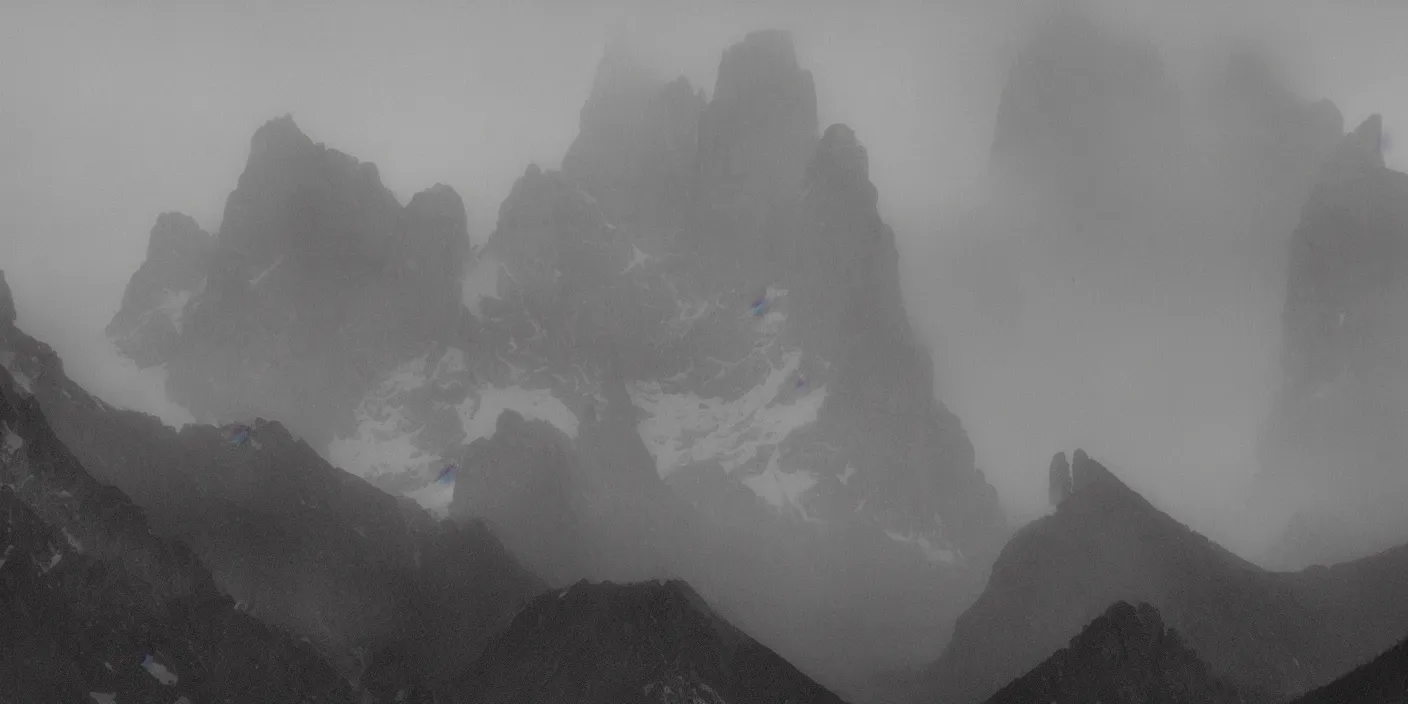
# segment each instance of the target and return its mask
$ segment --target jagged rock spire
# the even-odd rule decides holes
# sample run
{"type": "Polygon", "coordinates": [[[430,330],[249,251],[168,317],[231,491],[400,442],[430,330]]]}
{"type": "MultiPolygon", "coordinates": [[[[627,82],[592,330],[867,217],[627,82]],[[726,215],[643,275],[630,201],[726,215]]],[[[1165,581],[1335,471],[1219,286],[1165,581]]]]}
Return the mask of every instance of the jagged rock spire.
{"type": "Polygon", "coordinates": [[[16,318],[16,310],[10,287],[6,281],[3,270],[0,270],[0,324],[9,325],[14,325],[16,318]]]}
{"type": "Polygon", "coordinates": [[[774,213],[779,203],[799,197],[806,166],[813,152],[818,130],[816,90],[811,73],[799,66],[790,33],[770,30],[751,33],[725,52],[720,64],[714,95],[700,119],[696,165],[699,182],[699,197],[705,211],[715,217],[711,231],[732,232],[744,238],[763,237],[763,222],[774,213]]]}
{"type": "Polygon", "coordinates": [[[1064,452],[1058,452],[1053,456],[1049,469],[1049,498],[1053,507],[1057,507],[1072,493],[1072,481],[1071,468],[1064,452]]]}

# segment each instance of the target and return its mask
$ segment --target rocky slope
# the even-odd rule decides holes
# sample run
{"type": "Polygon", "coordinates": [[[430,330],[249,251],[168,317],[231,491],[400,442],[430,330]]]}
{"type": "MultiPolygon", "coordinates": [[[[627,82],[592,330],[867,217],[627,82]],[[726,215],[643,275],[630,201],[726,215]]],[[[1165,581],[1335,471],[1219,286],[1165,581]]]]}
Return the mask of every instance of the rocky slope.
{"type": "Polygon", "coordinates": [[[894,235],[878,216],[865,150],[844,125],[818,132],[814,79],[799,63],[786,33],[760,31],[726,52],[710,100],[685,81],[656,78],[614,48],[604,59],[560,172],[529,166],[500,209],[498,227],[458,277],[464,232],[446,193],[434,188],[403,209],[380,188],[373,167],[312,143],[285,118],[261,127],[215,243],[208,282],[180,316],[181,343],[167,364],[172,395],[206,422],[259,415],[281,419],[335,464],[433,509],[493,522],[514,552],[554,581],[685,576],[745,627],[809,669],[867,668],[821,633],[852,633],[890,663],[931,656],[1008,531],[994,492],[981,475],[960,421],[932,396],[932,361],[914,336],[900,296],[894,235]],[[530,520],[522,484],[530,479],[553,492],[552,530],[530,520]],[[454,461],[462,467],[463,496],[434,477],[454,461]],[[535,471],[523,477],[495,468],[519,451],[535,471]],[[529,423],[530,431],[495,434],[510,409],[529,423]],[[424,244],[408,262],[390,255],[401,241],[424,244]],[[432,260],[443,266],[423,277],[409,275],[432,260]],[[726,574],[720,563],[738,566],[749,579],[726,574]],[[454,280],[455,300],[445,306],[445,282],[454,280]],[[835,604],[818,619],[809,604],[835,604]]]}
{"type": "Polygon", "coordinates": [[[1399,704],[1408,700],[1408,638],[1386,652],[1331,683],[1294,700],[1293,704],[1399,704]]]}
{"type": "Polygon", "coordinates": [[[1408,540],[1408,519],[1400,509],[1408,499],[1408,473],[1404,472],[1408,446],[1401,429],[1408,418],[1408,326],[1400,313],[1408,303],[1408,176],[1388,169],[1383,161],[1381,120],[1375,115],[1344,139],[1321,172],[1290,246],[1290,268],[1285,287],[1281,386],[1262,440],[1262,489],[1268,502],[1300,510],[1278,557],[1287,564],[1297,565],[1346,559],[1408,540]]]}
{"type": "MultiPolygon", "coordinates": [[[[140,702],[211,701],[353,702],[353,691],[346,680],[295,635],[272,629],[240,610],[188,547],[153,534],[144,511],[117,489],[97,482],[57,438],[31,390],[49,380],[31,378],[16,366],[7,349],[7,362],[0,370],[0,588],[0,611],[6,627],[0,630],[0,699],[7,702],[112,700],[140,702]]],[[[9,304],[9,290],[0,284],[0,299],[9,304]]],[[[13,314],[5,315],[0,327],[13,325],[13,314]]]]}
{"type": "Polygon", "coordinates": [[[1208,667],[1186,646],[1176,631],[1166,628],[1158,611],[1147,604],[1132,605],[1118,601],[1071,639],[1068,647],[1058,651],[1033,670],[1005,687],[988,700],[988,704],[1080,704],[1088,702],[1107,704],[1240,703],[1246,700],[1230,685],[1211,674],[1208,667]]]}
{"type": "Polygon", "coordinates": [[[406,499],[397,499],[333,467],[277,423],[255,422],[245,444],[232,443],[229,429],[189,425],[178,432],[145,415],[108,406],[68,379],[54,351],[0,320],[0,359],[43,410],[60,442],[100,481],[131,497],[157,535],[191,546],[188,560],[209,566],[207,589],[233,596],[240,610],[306,638],[346,677],[379,693],[439,681],[451,665],[469,661],[522,604],[542,588],[481,525],[441,523],[406,499]]]}
{"type": "Polygon", "coordinates": [[[248,163],[227,203],[221,229],[210,242],[186,216],[166,214],[153,230],[148,259],[138,272],[109,331],[140,365],[166,364],[169,395],[207,423],[261,414],[281,419],[322,449],[375,378],[432,333],[459,329],[460,278],[469,249],[463,203],[451,189],[441,186],[422,191],[403,208],[381,183],[375,166],[313,142],[286,116],[266,123],[253,136],[248,163]]]}
{"type": "Polygon", "coordinates": [[[685,582],[671,581],[619,585],[578,583],[557,593],[546,594],[533,601],[515,619],[511,628],[492,643],[483,657],[457,679],[455,693],[447,700],[458,704],[540,702],[683,704],[687,702],[734,704],[782,702],[840,704],[842,700],[786,663],[783,659],[725,621],[685,582]]]}
{"type": "Polygon", "coordinates": [[[1328,682],[1396,642],[1408,626],[1408,546],[1353,562],[1292,573],[1269,572],[1242,560],[1156,509],[1079,450],[1072,461],[1072,492],[1051,515],[1025,526],[1003,549],[981,598],[959,618],[951,644],[929,674],[939,700],[958,702],[982,701],[1005,683],[1032,668],[1114,601],[1148,602],[1218,674],[1246,694],[1280,700],[1328,682]]]}

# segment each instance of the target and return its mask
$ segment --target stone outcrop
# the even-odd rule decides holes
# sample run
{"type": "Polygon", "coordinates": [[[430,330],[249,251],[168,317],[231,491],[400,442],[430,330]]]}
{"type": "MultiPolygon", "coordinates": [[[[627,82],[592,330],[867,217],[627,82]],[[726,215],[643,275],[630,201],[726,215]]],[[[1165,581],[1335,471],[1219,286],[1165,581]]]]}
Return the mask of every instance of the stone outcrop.
{"type": "Polygon", "coordinates": [[[119,350],[142,367],[156,365],[172,358],[178,352],[183,314],[192,298],[200,293],[204,287],[213,248],[213,238],[190,217],[179,213],[164,213],[152,229],[144,262],[128,283],[119,311],[107,328],[107,335],[114,340],[119,350]]]}
{"type": "Polygon", "coordinates": [[[417,194],[404,209],[381,183],[375,166],[311,141],[288,116],[265,123],[253,136],[247,165],[227,202],[222,227],[210,243],[185,216],[165,215],[154,229],[148,259],[130,283],[124,303],[108,330],[123,351],[143,365],[166,363],[169,394],[203,420],[223,420],[260,413],[282,419],[318,445],[326,443],[376,376],[429,335],[462,330],[461,281],[469,248],[463,202],[443,184],[417,194]]]}
{"type": "Polygon", "coordinates": [[[1049,469],[1049,499],[1052,507],[1057,507],[1072,494],[1073,489],[1070,465],[1067,460],[1064,452],[1058,452],[1053,457],[1049,469]]]}

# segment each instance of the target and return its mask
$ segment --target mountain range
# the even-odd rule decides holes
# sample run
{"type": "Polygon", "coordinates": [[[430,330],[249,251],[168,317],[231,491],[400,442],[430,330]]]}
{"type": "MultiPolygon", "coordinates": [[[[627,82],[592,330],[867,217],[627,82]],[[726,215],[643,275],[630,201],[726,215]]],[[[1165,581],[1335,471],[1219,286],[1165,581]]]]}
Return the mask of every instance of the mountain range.
{"type": "Polygon", "coordinates": [[[849,126],[819,122],[816,85],[785,31],[755,31],[723,53],[712,94],[651,71],[620,45],[608,46],[560,169],[524,168],[484,245],[472,247],[461,196],[438,184],[400,204],[371,164],[314,141],[287,115],[260,126],[216,232],[177,212],[160,214],[107,333],[125,357],[166,374],[166,393],[196,418],[182,428],[102,401],[69,378],[56,351],[20,330],[10,289],[0,280],[0,611],[20,628],[0,630],[0,703],[28,701],[580,702],[1181,702],[1400,701],[1408,618],[1408,525],[1401,518],[1402,349],[1403,175],[1384,166],[1378,117],[1347,134],[1335,106],[1293,96],[1255,55],[1230,56],[1207,94],[1189,97],[1148,46],[1116,36],[1077,13],[1057,12],[1015,62],[1000,104],[991,156],[992,197],[962,225],[976,244],[961,259],[994,341],[1039,317],[1045,326],[1073,323],[1053,302],[1067,276],[1134,311],[1200,309],[1226,291],[1212,285],[1172,304],[1158,296],[1181,272],[1140,262],[1192,262],[1178,234],[1213,224],[1229,234],[1207,281],[1284,252],[1284,274],[1282,380],[1263,434],[1257,501],[1290,508],[1275,570],[1254,564],[1188,528],[1080,450],[1049,465],[1050,514],[1013,529],[958,417],[935,394],[934,362],[905,309],[895,234],[883,221],[865,147],[849,126]],[[1094,266],[1113,247],[1127,267],[1094,266]]]}

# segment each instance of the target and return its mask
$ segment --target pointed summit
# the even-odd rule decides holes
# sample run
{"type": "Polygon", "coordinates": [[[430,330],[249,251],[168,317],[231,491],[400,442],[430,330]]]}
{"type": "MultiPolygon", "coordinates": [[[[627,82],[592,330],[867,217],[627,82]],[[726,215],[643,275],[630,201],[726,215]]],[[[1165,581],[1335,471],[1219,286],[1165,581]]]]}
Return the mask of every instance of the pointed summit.
{"type": "Polygon", "coordinates": [[[799,66],[789,32],[772,30],[750,33],[744,40],[728,49],[721,60],[714,95],[700,119],[697,164],[701,203],[714,220],[706,229],[750,239],[765,236],[763,223],[782,203],[800,196],[804,172],[813,152],[818,128],[816,91],[812,74],[799,66]]]}
{"type": "Polygon", "coordinates": [[[865,205],[875,207],[879,194],[870,182],[868,154],[864,146],[859,143],[853,130],[844,124],[834,124],[826,130],[817,146],[815,154],[807,171],[805,184],[807,188],[816,187],[841,190],[858,189],[865,197],[865,205]]]}
{"type": "Polygon", "coordinates": [[[678,581],[619,584],[578,582],[567,588],[545,594],[528,604],[501,635],[453,686],[468,701],[690,701],[741,704],[842,704],[841,700],[748,635],[715,614],[689,585],[678,581]]]}
{"type": "Polygon", "coordinates": [[[1344,137],[1332,158],[1334,166],[1342,168],[1350,167],[1379,169],[1386,168],[1383,147],[1383,127],[1381,114],[1373,114],[1368,117],[1352,132],[1344,137]]]}
{"type": "Polygon", "coordinates": [[[276,155],[283,157],[295,154],[309,153],[316,149],[316,145],[295,123],[290,113],[270,120],[256,130],[251,140],[250,162],[276,155]]]}
{"type": "Polygon", "coordinates": [[[1241,703],[1245,701],[1231,685],[1212,673],[1193,651],[1185,646],[1176,630],[1166,628],[1158,611],[1146,602],[1135,606],[1121,600],[1111,606],[1070,641],[1068,646],[1058,651],[1032,671],[1002,689],[986,704],[1025,704],[1033,702],[1100,702],[1104,704],[1143,704],[1154,701],[1172,704],[1241,703]]]}
{"type": "Polygon", "coordinates": [[[687,203],[698,131],[699,116],[705,106],[703,96],[682,77],[668,83],[643,63],[632,48],[620,39],[609,44],[599,64],[590,96],[581,110],[579,134],[563,157],[561,172],[601,202],[603,215],[615,224],[651,227],[676,227],[687,203]]]}
{"type": "Polygon", "coordinates": [[[211,235],[202,229],[194,219],[182,213],[168,212],[160,215],[151,231],[146,255],[148,260],[177,259],[199,259],[207,255],[213,243],[211,235]]]}

